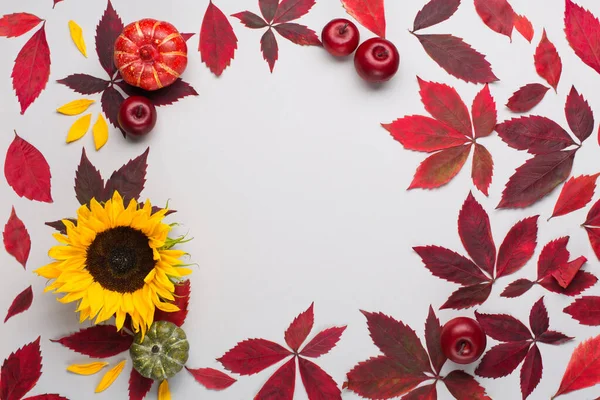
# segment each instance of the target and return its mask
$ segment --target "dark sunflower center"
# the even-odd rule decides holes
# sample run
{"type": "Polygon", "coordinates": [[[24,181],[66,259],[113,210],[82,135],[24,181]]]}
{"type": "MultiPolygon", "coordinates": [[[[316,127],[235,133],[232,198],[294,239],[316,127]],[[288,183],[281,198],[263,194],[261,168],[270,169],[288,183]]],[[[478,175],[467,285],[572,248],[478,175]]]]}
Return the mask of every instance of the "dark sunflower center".
{"type": "Polygon", "coordinates": [[[117,227],[98,234],[87,251],[86,267],[92,276],[103,288],[122,293],[132,293],[144,287],[144,279],[155,266],[152,249],[149,245],[148,237],[141,231],[128,227],[117,227]]]}

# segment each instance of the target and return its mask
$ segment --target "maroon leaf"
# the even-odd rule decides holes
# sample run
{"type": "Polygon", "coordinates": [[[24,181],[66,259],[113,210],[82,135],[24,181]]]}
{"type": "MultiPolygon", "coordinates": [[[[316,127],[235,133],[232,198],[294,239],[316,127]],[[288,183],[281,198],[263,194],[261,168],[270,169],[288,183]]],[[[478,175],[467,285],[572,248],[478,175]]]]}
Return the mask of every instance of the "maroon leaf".
{"type": "Polygon", "coordinates": [[[131,199],[138,199],[144,187],[147,164],[147,159],[149,151],[148,147],[143,154],[130,161],[112,174],[110,178],[106,183],[105,192],[105,198],[111,198],[114,191],[118,191],[123,198],[124,203],[128,204],[131,199]]]}
{"type": "Polygon", "coordinates": [[[478,143],[474,143],[474,147],[472,173],[472,179],[475,186],[484,194],[488,197],[488,190],[493,178],[493,169],[494,165],[492,156],[486,148],[478,143]]]}
{"type": "Polygon", "coordinates": [[[463,285],[472,285],[482,283],[489,280],[472,261],[450,250],[436,246],[425,246],[423,247],[415,247],[414,249],[421,258],[426,268],[430,270],[433,275],[446,280],[463,285]]]}
{"type": "Polygon", "coordinates": [[[128,350],[133,342],[133,336],[122,333],[116,330],[116,327],[112,325],[96,325],[57,340],[52,340],[74,351],[87,356],[95,358],[105,358],[114,356],[128,350]]]}
{"type": "Polygon", "coordinates": [[[475,0],[475,8],[478,14],[486,25],[492,30],[508,37],[512,40],[512,33],[514,26],[514,12],[507,0],[475,0]]]}
{"type": "Polygon", "coordinates": [[[531,342],[527,341],[513,342],[499,344],[492,348],[485,354],[475,372],[479,376],[489,378],[498,378],[508,375],[513,372],[524,359],[528,353],[531,342]]]}
{"type": "Polygon", "coordinates": [[[278,24],[288,22],[299,18],[307,14],[317,1],[314,0],[282,0],[277,9],[272,23],[278,24]]]}
{"type": "Polygon", "coordinates": [[[263,56],[264,60],[268,63],[271,73],[272,73],[276,62],[278,58],[278,45],[274,34],[273,33],[270,27],[263,35],[261,39],[261,49],[263,56]]]}
{"type": "MultiPolygon", "coordinates": [[[[59,232],[59,233],[66,234],[66,228],[63,222],[63,220],[57,220],[59,221],[47,222],[44,224],[46,225],[53,228],[59,232]]],[[[76,224],[77,221],[75,219],[71,219],[67,218],[67,220],[68,220],[74,224],[76,224]]]]}
{"type": "Polygon", "coordinates": [[[536,338],[540,336],[544,333],[549,330],[549,319],[547,310],[543,302],[543,296],[535,303],[531,310],[529,319],[532,332],[536,338]]]}
{"type": "Polygon", "coordinates": [[[526,279],[518,279],[507,286],[503,292],[502,291],[501,297],[512,298],[518,297],[527,292],[535,283],[526,279]]]}
{"type": "Polygon", "coordinates": [[[200,32],[199,49],[202,60],[216,76],[220,76],[229,65],[234,57],[238,41],[236,36],[229,21],[223,12],[210,1],[203,20],[200,32]]]}
{"type": "Polygon", "coordinates": [[[421,100],[428,112],[439,121],[468,137],[473,136],[471,121],[468,109],[454,88],[444,84],[424,81],[417,77],[420,88],[420,92],[421,100]]]}
{"type": "Polygon", "coordinates": [[[600,297],[596,296],[585,296],[575,300],[571,305],[562,310],[581,324],[591,326],[600,326],[600,297]]]}
{"type": "Polygon", "coordinates": [[[259,0],[259,4],[261,12],[263,16],[268,23],[271,23],[277,11],[279,4],[279,0],[259,0]]]}
{"type": "Polygon", "coordinates": [[[154,105],[158,107],[170,105],[185,97],[192,96],[197,96],[198,94],[192,86],[179,78],[172,84],[165,88],[150,92],[145,91],[139,88],[132,87],[123,81],[118,82],[117,85],[126,93],[130,96],[137,95],[146,97],[151,100],[154,105]]]}
{"type": "Polygon", "coordinates": [[[39,337],[33,342],[28,344],[11,354],[3,363],[0,372],[0,398],[3,400],[20,400],[35,386],[41,375],[42,359],[40,348],[40,339],[39,337]]]}
{"type": "Polygon", "coordinates": [[[118,113],[121,105],[124,100],[123,95],[112,86],[106,89],[103,93],[101,99],[101,103],[102,109],[106,117],[113,126],[120,129],[120,126],[118,120],[118,113]]]}
{"type": "Polygon", "coordinates": [[[194,33],[182,33],[184,32],[180,33],[182,37],[186,43],[190,39],[196,34],[194,33]]]}
{"type": "Polygon", "coordinates": [[[561,237],[550,242],[544,246],[538,260],[538,266],[537,270],[538,276],[538,281],[550,275],[563,264],[567,263],[570,255],[567,249],[567,246],[569,241],[569,237],[561,237]]]}
{"type": "Polygon", "coordinates": [[[239,13],[233,14],[232,17],[238,18],[242,24],[249,28],[254,29],[261,29],[269,25],[259,16],[251,12],[247,11],[244,11],[239,13]]]}
{"type": "Polygon", "coordinates": [[[499,249],[496,267],[496,276],[497,278],[515,273],[519,270],[530,260],[534,253],[537,243],[537,236],[538,230],[537,223],[539,216],[533,216],[517,222],[510,230],[507,234],[502,244],[499,249]]]}
{"type": "Polygon", "coordinates": [[[416,115],[412,115],[399,119],[389,124],[381,124],[385,129],[389,131],[393,138],[402,144],[406,149],[425,152],[431,152],[456,147],[467,143],[468,138],[444,124],[432,118],[416,115]]]}
{"type": "Polygon", "coordinates": [[[561,191],[553,212],[552,217],[561,216],[580,209],[586,206],[591,201],[595,191],[597,178],[600,174],[595,174],[593,175],[582,175],[578,177],[573,177],[565,183],[561,191]]]}
{"type": "Polygon", "coordinates": [[[74,186],[77,200],[82,205],[89,204],[93,197],[98,201],[105,201],[109,199],[104,197],[104,181],[100,173],[90,162],[86,154],[85,148],[83,148],[80,162],[76,174],[74,186]]]}
{"type": "Polygon", "coordinates": [[[476,312],[475,313],[476,318],[487,335],[488,336],[498,341],[507,342],[517,342],[526,341],[533,338],[528,328],[520,321],[510,315],[502,314],[484,314],[476,312]]]}
{"type": "Polygon", "coordinates": [[[196,381],[208,389],[215,390],[223,390],[229,387],[234,384],[236,380],[222,372],[211,368],[189,369],[191,368],[186,367],[187,371],[191,373],[196,381]]]}
{"type": "Polygon", "coordinates": [[[451,75],[468,82],[477,83],[489,83],[499,80],[492,71],[490,64],[485,58],[485,56],[475,50],[461,39],[450,35],[441,35],[437,34],[421,35],[415,34],[429,56],[442,68],[451,75]]]}
{"type": "Polygon", "coordinates": [[[532,154],[543,154],[558,151],[576,144],[569,134],[555,122],[547,118],[538,116],[529,116],[509,120],[498,125],[496,129],[501,139],[511,147],[520,150],[526,150],[532,154]]]}
{"type": "Polygon", "coordinates": [[[552,292],[572,297],[580,294],[589,288],[593,286],[598,282],[598,278],[594,275],[588,272],[579,270],[567,288],[562,288],[552,276],[549,276],[540,281],[540,285],[546,289],[552,292]]]}
{"type": "Polygon", "coordinates": [[[540,382],[542,375],[543,366],[540,352],[536,344],[534,344],[529,351],[524,361],[520,375],[520,382],[523,399],[525,399],[530,395],[540,382]]]}
{"type": "Polygon", "coordinates": [[[548,40],[545,29],[544,28],[542,38],[536,50],[534,57],[534,62],[538,75],[547,81],[549,85],[553,87],[555,91],[556,91],[562,72],[562,64],[561,59],[554,45],[548,40]]]}
{"type": "Polygon", "coordinates": [[[436,25],[450,18],[457,10],[460,4],[460,0],[431,0],[417,13],[413,25],[413,32],[436,25]]]}
{"type": "Polygon", "coordinates": [[[568,123],[571,130],[579,140],[583,142],[592,134],[594,126],[594,118],[593,113],[588,103],[583,96],[578,93],[573,85],[567,99],[565,106],[565,112],[568,123]]]}
{"type": "Polygon", "coordinates": [[[428,353],[435,372],[439,374],[447,359],[441,347],[441,332],[442,328],[439,320],[436,316],[432,307],[430,305],[428,316],[425,325],[425,336],[428,353]]]}
{"type": "Polygon", "coordinates": [[[482,90],[478,93],[474,99],[471,110],[475,135],[475,138],[479,138],[488,136],[493,132],[497,122],[497,114],[495,101],[491,95],[488,84],[486,84],[482,90]]]}
{"type": "Polygon", "coordinates": [[[76,92],[85,95],[89,95],[103,92],[105,90],[108,88],[110,82],[90,75],[84,74],[74,74],[62,79],[56,82],[62,84],[76,92]]]}
{"type": "Polygon", "coordinates": [[[22,292],[16,296],[8,310],[7,314],[5,318],[4,323],[17,314],[22,313],[29,309],[32,304],[33,300],[33,294],[32,287],[30,286],[22,292]]]}
{"type": "Polygon", "coordinates": [[[261,389],[254,399],[257,400],[267,399],[288,400],[293,400],[293,396],[295,385],[296,364],[294,358],[291,358],[273,374],[261,389]]]}
{"type": "Polygon", "coordinates": [[[262,339],[250,339],[239,343],[218,360],[227,370],[242,375],[251,375],[261,371],[291,355],[289,351],[276,343],[262,339]]]}
{"type": "Polygon", "coordinates": [[[572,261],[561,266],[552,273],[552,275],[559,285],[563,288],[567,288],[572,282],[583,265],[587,262],[587,258],[581,255],[580,257],[572,261]]]}
{"type": "Polygon", "coordinates": [[[152,379],[146,378],[140,375],[134,367],[132,369],[129,381],[129,400],[143,400],[149,392],[152,387],[154,381],[152,379]]]}
{"type": "Polygon", "coordinates": [[[473,261],[483,270],[492,277],[496,258],[496,249],[492,235],[490,223],[488,215],[481,205],[477,202],[470,192],[459,214],[458,221],[458,231],[463,245],[473,261]]]}
{"type": "Polygon", "coordinates": [[[110,1],[108,0],[107,7],[96,29],[95,44],[96,42],[96,50],[101,65],[112,79],[117,71],[114,61],[114,43],[123,30],[124,26],[119,16],[114,9],[110,1]]]}
{"type": "Polygon", "coordinates": [[[447,375],[443,380],[449,392],[457,399],[489,400],[491,400],[491,398],[487,396],[485,390],[472,376],[461,370],[454,370],[447,375]]]}
{"type": "Polygon", "coordinates": [[[175,289],[174,293],[175,299],[174,303],[180,310],[176,312],[166,312],[156,309],[154,319],[156,321],[169,321],[180,327],[184,324],[188,313],[188,308],[191,291],[191,284],[190,280],[186,280],[179,284],[175,285],[175,289]]]}
{"type": "Polygon", "coordinates": [[[569,337],[559,332],[549,330],[545,332],[537,338],[538,341],[547,344],[553,345],[557,345],[565,343],[573,339],[572,337],[569,337]]]}
{"type": "Polygon", "coordinates": [[[318,37],[316,33],[312,30],[303,25],[298,24],[294,23],[284,23],[279,25],[274,26],[274,29],[281,35],[285,38],[296,44],[304,46],[320,46],[321,42],[318,37]]]}
{"type": "Polygon", "coordinates": [[[455,177],[460,171],[464,165],[470,152],[471,145],[465,145],[443,150],[430,156],[420,164],[408,189],[420,188],[425,189],[431,189],[443,186],[455,177]]]}
{"type": "Polygon", "coordinates": [[[309,399],[312,400],[341,400],[341,392],[333,378],[317,365],[309,360],[299,357],[298,359],[300,375],[309,399]]]}
{"type": "Polygon", "coordinates": [[[42,20],[38,17],[32,14],[22,12],[18,13],[8,14],[0,18],[0,37],[8,37],[8,38],[20,36],[28,32],[38,25],[42,20]]]}
{"type": "Polygon", "coordinates": [[[549,88],[541,84],[533,83],[532,84],[528,84],[522,87],[513,94],[506,105],[511,111],[518,113],[528,112],[542,101],[549,88]]]}
{"type": "Polygon", "coordinates": [[[342,334],[345,330],[346,326],[342,327],[335,327],[326,329],[317,334],[304,348],[300,353],[301,356],[308,357],[317,358],[325,354],[326,354],[334,348],[340,339],[342,334]]]}
{"type": "Polygon", "coordinates": [[[576,150],[571,150],[538,155],[533,158],[526,161],[521,167],[517,168],[515,173],[509,180],[502,194],[502,199],[497,208],[523,208],[533,204],[553,191],[559,185],[567,179],[570,174],[576,152],[576,150]]]}
{"type": "Polygon", "coordinates": [[[312,303],[307,310],[296,317],[285,332],[285,341],[295,354],[304,342],[312,330],[314,323],[314,303],[312,303]]]}
{"type": "Polygon", "coordinates": [[[402,397],[402,400],[437,400],[437,395],[436,382],[431,384],[425,385],[417,388],[413,390],[409,393],[402,397]]]}
{"type": "Polygon", "coordinates": [[[12,256],[26,269],[26,264],[30,253],[31,245],[31,241],[30,236],[24,224],[16,214],[14,207],[13,206],[9,219],[5,225],[3,233],[3,240],[6,251],[12,256]]]}
{"type": "Polygon", "coordinates": [[[460,288],[453,293],[440,309],[454,309],[458,310],[465,309],[484,303],[490,295],[492,287],[492,282],[488,283],[484,283],[460,288]]]}

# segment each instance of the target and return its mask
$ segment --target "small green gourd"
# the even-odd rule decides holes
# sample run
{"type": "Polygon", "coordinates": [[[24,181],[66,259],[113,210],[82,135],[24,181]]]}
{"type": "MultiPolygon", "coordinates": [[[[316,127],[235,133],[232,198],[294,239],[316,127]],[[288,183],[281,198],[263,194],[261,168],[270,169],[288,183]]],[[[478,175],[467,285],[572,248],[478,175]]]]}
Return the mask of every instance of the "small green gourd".
{"type": "Polygon", "coordinates": [[[130,355],[132,359],[134,368],[138,372],[144,377],[158,381],[162,381],[173,377],[182,370],[189,357],[189,344],[185,332],[173,323],[166,321],[155,321],[147,332],[142,342],[140,333],[137,334],[130,349],[130,355]]]}

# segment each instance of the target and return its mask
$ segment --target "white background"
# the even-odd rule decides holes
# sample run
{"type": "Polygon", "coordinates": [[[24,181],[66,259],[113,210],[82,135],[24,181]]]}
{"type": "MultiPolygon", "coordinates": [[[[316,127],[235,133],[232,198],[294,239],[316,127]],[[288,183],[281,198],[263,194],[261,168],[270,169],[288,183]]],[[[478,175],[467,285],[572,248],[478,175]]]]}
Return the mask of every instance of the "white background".
{"type": "MultiPolygon", "coordinates": [[[[43,375],[33,393],[59,393],[70,398],[126,399],[130,364],[114,386],[100,395],[91,395],[101,376],[81,377],[66,373],[67,364],[89,360],[49,340],[79,329],[73,307],[59,304],[52,295],[41,293],[46,282],[31,272],[49,261],[46,252],[55,243],[43,222],[73,215],[77,207],[72,184],[83,146],[104,177],[151,146],[145,196],[160,204],[172,199],[170,205],[179,211],[174,217],[195,240],[185,246],[198,266],[193,272],[191,310],[185,326],[192,345],[189,366],[221,368],[215,359],[243,339],[260,337],[283,343],[283,332],[295,316],[315,301],[315,331],[335,325],[349,325],[338,347],[316,362],[342,385],[346,373],[357,363],[379,353],[370,340],[360,309],[385,312],[413,327],[421,338],[429,304],[437,309],[458,286],[430,275],[411,247],[435,243],[465,254],[456,230],[457,214],[471,187],[470,159],[461,173],[447,186],[435,191],[406,190],[424,154],[405,150],[378,125],[409,114],[426,114],[419,98],[416,76],[454,86],[468,106],[481,87],[454,79],[432,61],[408,30],[425,0],[387,1],[388,38],[398,46],[402,65],[395,79],[377,90],[359,81],[351,60],[336,61],[320,48],[303,48],[277,37],[281,53],[272,75],[259,50],[262,31],[252,31],[230,18],[239,42],[233,65],[218,80],[200,61],[197,35],[189,41],[190,61],[184,77],[201,95],[159,109],[159,123],[150,137],[139,143],[127,141],[112,127],[108,144],[99,153],[94,152],[91,133],[75,144],[65,145],[66,133],[74,119],[54,112],[56,107],[81,96],[54,81],[78,72],[106,78],[94,50],[95,29],[107,2],[66,0],[51,10],[51,0],[2,1],[0,14],[27,11],[45,19],[52,62],[49,86],[22,117],[11,84],[12,61],[29,36],[0,40],[3,56],[0,65],[0,153],[4,154],[13,138],[13,129],[43,152],[51,165],[53,205],[18,198],[2,177],[0,188],[0,221],[7,221],[13,204],[29,230],[33,241],[27,272],[5,252],[1,252],[0,309],[7,309],[15,295],[31,284],[36,295],[32,309],[1,326],[0,359],[41,335],[44,360],[43,375]],[[72,18],[83,27],[90,58],[81,57],[69,38],[67,23],[72,18]]],[[[489,199],[475,191],[475,196],[489,212],[497,247],[513,224],[524,217],[541,214],[536,256],[516,275],[499,280],[480,312],[509,313],[526,322],[533,303],[543,295],[550,314],[550,327],[578,339],[562,346],[540,345],[544,366],[542,381],[529,399],[547,399],[555,393],[575,344],[599,333],[599,328],[582,327],[561,310],[573,300],[537,287],[516,300],[498,297],[507,284],[520,277],[534,279],[540,246],[559,236],[570,235],[571,257],[587,256],[587,269],[598,274],[598,264],[581,225],[589,208],[547,222],[559,191],[527,210],[495,211],[506,181],[529,156],[507,147],[495,134],[480,141],[492,152],[495,168],[489,199]]],[[[503,105],[514,91],[526,83],[543,82],[534,71],[533,54],[545,26],[550,40],[557,46],[564,68],[557,95],[551,90],[533,113],[552,118],[566,128],[563,105],[572,84],[587,98],[600,120],[600,76],[577,58],[564,37],[564,0],[511,1],[516,11],[529,17],[537,30],[532,45],[515,32],[513,42],[487,28],[476,14],[472,1],[466,0],[450,20],[423,32],[455,34],[486,55],[500,81],[490,86],[502,121],[514,116],[503,105]]],[[[198,32],[208,1],[114,0],[114,6],[125,23],[148,16],[168,20],[184,32],[198,32]]],[[[241,377],[235,385],[221,393],[206,391],[184,372],[170,381],[173,399],[250,399],[275,370],[275,366],[255,376],[241,377]]],[[[338,0],[320,1],[300,22],[320,32],[326,21],[346,15],[338,0]]],[[[493,399],[520,399],[519,369],[506,379],[479,379],[493,399]]],[[[596,134],[577,153],[573,175],[599,172],[596,134]]],[[[247,9],[259,13],[257,1],[216,0],[216,4],[228,15],[247,9]]],[[[600,395],[599,387],[573,393],[563,399],[591,399],[600,395]]],[[[472,316],[473,310],[460,311],[438,311],[442,323],[458,315],[472,316]]],[[[580,4],[600,16],[600,6],[595,0],[577,0],[580,4]]],[[[307,399],[298,377],[295,398],[307,399]]],[[[439,384],[439,399],[451,399],[450,394],[439,384]]],[[[94,112],[100,112],[100,94],[95,96],[94,112]]],[[[343,399],[359,398],[344,390],[343,399]]],[[[599,294],[598,285],[585,294],[599,294]]],[[[362,29],[363,39],[373,34],[362,29]]]]}

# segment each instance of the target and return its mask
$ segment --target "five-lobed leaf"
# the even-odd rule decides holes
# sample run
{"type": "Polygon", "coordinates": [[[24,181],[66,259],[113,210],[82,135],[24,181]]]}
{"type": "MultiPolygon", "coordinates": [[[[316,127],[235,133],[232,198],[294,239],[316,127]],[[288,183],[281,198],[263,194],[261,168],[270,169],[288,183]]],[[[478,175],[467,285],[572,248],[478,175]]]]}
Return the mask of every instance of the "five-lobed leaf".
{"type": "Polygon", "coordinates": [[[460,4],[460,0],[431,0],[417,13],[413,25],[413,32],[433,26],[442,22],[450,18],[457,10],[460,4]]]}
{"type": "Polygon", "coordinates": [[[600,74],[600,35],[597,34],[600,30],[600,23],[596,17],[589,11],[576,4],[571,0],[566,0],[565,15],[565,31],[568,42],[575,53],[583,62],[595,70],[600,74]]]}
{"type": "Polygon", "coordinates": [[[475,0],[474,2],[476,11],[485,24],[492,30],[508,37],[512,40],[512,34],[514,26],[514,12],[507,0],[475,0]]]}
{"type": "Polygon", "coordinates": [[[518,90],[510,97],[506,106],[512,111],[518,113],[523,113],[529,111],[541,102],[549,89],[548,87],[538,83],[531,83],[533,84],[528,84],[522,87],[518,90]]]}
{"type": "Polygon", "coordinates": [[[341,0],[346,12],[353,17],[363,26],[378,36],[385,38],[386,34],[386,22],[384,4],[384,0],[341,0]]]}
{"type": "Polygon", "coordinates": [[[70,349],[81,354],[96,358],[105,358],[117,355],[128,350],[133,342],[133,336],[117,331],[115,326],[111,325],[98,325],[81,330],[75,333],[57,340],[52,340],[70,349]]]}
{"type": "Polygon", "coordinates": [[[556,91],[559,83],[562,71],[562,61],[553,43],[548,40],[545,28],[542,37],[534,56],[534,62],[536,70],[539,76],[546,80],[551,87],[556,91]]]}
{"type": "Polygon", "coordinates": [[[23,222],[17,215],[13,206],[12,208],[10,216],[4,227],[3,236],[3,241],[6,252],[14,257],[23,267],[25,270],[31,248],[31,238],[23,222]]]}
{"type": "Polygon", "coordinates": [[[228,19],[222,11],[210,1],[207,9],[205,13],[200,32],[199,49],[202,60],[216,76],[220,76],[227,67],[229,66],[237,48],[237,38],[228,19]]]}
{"type": "Polygon", "coordinates": [[[28,310],[32,304],[33,300],[33,295],[32,286],[30,286],[16,296],[8,310],[7,314],[4,320],[4,324],[11,318],[16,315],[24,312],[28,310]]]}
{"type": "Polygon", "coordinates": [[[575,349],[567,366],[558,390],[552,398],[578,390],[590,387],[600,383],[600,336],[589,339],[579,344],[575,349]]]}
{"type": "Polygon", "coordinates": [[[564,185],[562,189],[553,211],[552,217],[562,216],[585,207],[592,199],[596,188],[596,183],[597,179],[600,174],[595,174],[593,175],[583,175],[576,177],[571,177],[564,185]]]}

